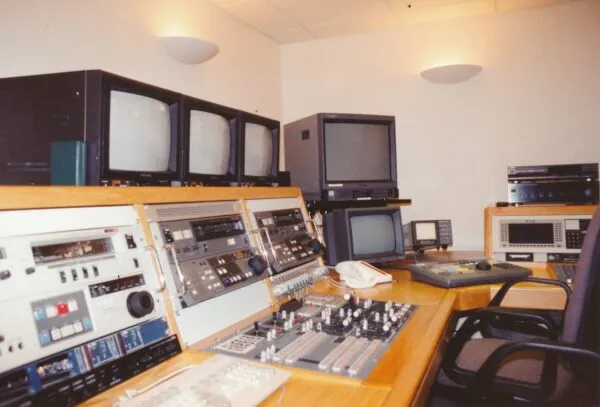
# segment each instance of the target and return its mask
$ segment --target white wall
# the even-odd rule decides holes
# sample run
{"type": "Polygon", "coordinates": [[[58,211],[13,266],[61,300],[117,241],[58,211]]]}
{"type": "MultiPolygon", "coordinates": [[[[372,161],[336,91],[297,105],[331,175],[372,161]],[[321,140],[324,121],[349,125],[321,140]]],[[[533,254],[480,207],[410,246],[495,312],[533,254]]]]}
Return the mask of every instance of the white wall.
{"type": "Polygon", "coordinates": [[[204,99],[278,119],[282,116],[280,49],[279,45],[202,0],[26,0],[8,1],[0,1],[0,77],[85,69],[101,69],[204,99]],[[169,58],[157,42],[155,35],[183,35],[205,36],[219,44],[221,51],[215,58],[201,65],[183,65],[169,58]]]}
{"type": "Polygon", "coordinates": [[[398,181],[401,197],[413,199],[413,206],[402,211],[404,219],[452,218],[456,249],[479,249],[483,247],[483,209],[488,205],[507,200],[506,165],[538,164],[600,161],[600,1],[582,1],[511,13],[465,19],[362,35],[335,38],[283,46],[282,52],[284,123],[318,112],[335,112],[389,114],[396,116],[397,136],[398,181]],[[470,81],[456,85],[434,85],[419,77],[422,69],[452,61],[481,64],[484,68],[481,74],[470,81]]]}

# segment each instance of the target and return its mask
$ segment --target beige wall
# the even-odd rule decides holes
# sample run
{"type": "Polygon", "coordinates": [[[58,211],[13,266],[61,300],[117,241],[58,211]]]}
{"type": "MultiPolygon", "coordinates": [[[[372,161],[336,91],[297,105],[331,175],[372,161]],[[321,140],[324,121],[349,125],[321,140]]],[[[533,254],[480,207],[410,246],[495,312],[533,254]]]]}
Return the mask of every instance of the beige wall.
{"type": "Polygon", "coordinates": [[[343,37],[282,46],[284,123],[318,112],[378,113],[395,115],[397,123],[397,151],[399,187],[402,197],[413,199],[413,206],[403,211],[404,220],[450,217],[453,222],[456,248],[483,248],[483,207],[507,199],[506,166],[510,164],[535,164],[600,161],[600,1],[590,0],[492,16],[479,17],[363,35],[343,37]],[[480,75],[468,82],[449,86],[430,84],[418,75],[422,69],[451,61],[481,64],[484,68],[480,75]]]}
{"type": "Polygon", "coordinates": [[[0,2],[0,77],[84,69],[101,69],[222,104],[278,119],[282,117],[280,49],[279,45],[201,0],[9,0],[0,2]],[[157,34],[206,36],[219,44],[221,51],[213,60],[201,65],[183,65],[169,58],[154,38],[157,34]]]}

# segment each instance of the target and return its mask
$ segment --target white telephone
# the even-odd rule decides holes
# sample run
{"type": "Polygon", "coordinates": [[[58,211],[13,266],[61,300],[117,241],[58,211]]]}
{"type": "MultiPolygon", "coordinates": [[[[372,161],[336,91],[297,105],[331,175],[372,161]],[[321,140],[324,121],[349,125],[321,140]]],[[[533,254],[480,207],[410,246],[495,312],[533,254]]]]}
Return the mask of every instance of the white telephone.
{"type": "Polygon", "coordinates": [[[336,270],[339,274],[342,281],[348,286],[356,289],[373,287],[377,284],[382,283],[391,282],[392,278],[390,274],[386,273],[381,270],[374,267],[367,263],[360,261],[344,261],[336,264],[336,270]]]}

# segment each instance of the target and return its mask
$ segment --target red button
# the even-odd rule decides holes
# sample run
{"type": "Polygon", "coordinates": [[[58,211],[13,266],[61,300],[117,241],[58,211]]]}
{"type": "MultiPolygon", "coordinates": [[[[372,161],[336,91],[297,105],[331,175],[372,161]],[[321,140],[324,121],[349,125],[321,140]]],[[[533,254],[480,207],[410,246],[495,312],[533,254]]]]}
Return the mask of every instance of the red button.
{"type": "Polygon", "coordinates": [[[58,304],[57,307],[57,311],[58,315],[63,315],[68,313],[69,312],[68,305],[66,304],[58,304]]]}

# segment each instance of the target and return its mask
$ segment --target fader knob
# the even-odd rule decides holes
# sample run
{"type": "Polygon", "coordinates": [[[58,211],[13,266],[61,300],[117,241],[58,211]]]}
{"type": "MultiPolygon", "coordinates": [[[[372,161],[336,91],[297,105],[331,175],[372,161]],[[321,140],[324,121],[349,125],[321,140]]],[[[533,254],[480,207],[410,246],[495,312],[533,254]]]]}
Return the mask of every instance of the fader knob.
{"type": "Polygon", "coordinates": [[[137,292],[132,292],[127,298],[127,308],[129,312],[132,316],[136,318],[140,318],[151,313],[154,309],[154,302],[153,298],[149,292],[145,291],[141,291],[137,292]]]}
{"type": "Polygon", "coordinates": [[[248,260],[248,264],[250,268],[251,268],[255,275],[260,275],[267,269],[268,265],[265,259],[261,256],[257,255],[252,257],[248,260]]]}

